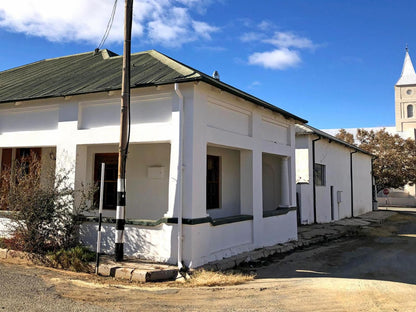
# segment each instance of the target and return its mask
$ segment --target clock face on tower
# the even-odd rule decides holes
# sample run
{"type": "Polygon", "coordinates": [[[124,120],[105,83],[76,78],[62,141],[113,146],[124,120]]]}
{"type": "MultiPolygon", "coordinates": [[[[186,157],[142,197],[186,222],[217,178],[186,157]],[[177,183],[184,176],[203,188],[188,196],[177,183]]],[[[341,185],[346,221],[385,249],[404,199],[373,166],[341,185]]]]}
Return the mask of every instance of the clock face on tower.
{"type": "Polygon", "coordinates": [[[406,92],[407,95],[411,95],[412,94],[412,90],[411,89],[407,89],[406,92]]]}

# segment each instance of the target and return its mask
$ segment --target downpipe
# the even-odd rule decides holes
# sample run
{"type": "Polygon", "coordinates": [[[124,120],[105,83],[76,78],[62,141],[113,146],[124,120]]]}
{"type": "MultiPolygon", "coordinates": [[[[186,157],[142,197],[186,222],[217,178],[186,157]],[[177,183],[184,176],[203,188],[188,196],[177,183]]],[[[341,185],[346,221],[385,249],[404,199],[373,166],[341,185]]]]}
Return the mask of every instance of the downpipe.
{"type": "Polygon", "coordinates": [[[184,127],[183,123],[184,105],[184,98],[179,88],[178,82],[174,84],[174,89],[179,99],[179,142],[178,177],[178,185],[179,189],[178,194],[179,195],[178,202],[178,232],[177,241],[178,247],[177,254],[178,252],[177,261],[178,269],[181,276],[185,278],[187,277],[188,268],[183,264],[183,221],[183,174],[184,170],[183,159],[183,137],[184,127]]]}
{"type": "Polygon", "coordinates": [[[353,189],[354,185],[353,180],[353,154],[359,152],[356,150],[352,152],[350,152],[350,178],[351,192],[350,190],[351,196],[351,218],[354,217],[354,206],[353,202],[354,198],[353,189]]]}

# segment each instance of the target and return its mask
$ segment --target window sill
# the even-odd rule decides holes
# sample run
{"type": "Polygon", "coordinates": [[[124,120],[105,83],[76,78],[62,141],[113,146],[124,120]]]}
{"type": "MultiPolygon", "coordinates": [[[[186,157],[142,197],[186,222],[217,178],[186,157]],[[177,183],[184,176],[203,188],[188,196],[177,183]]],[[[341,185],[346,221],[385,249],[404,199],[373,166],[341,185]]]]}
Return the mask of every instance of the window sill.
{"type": "Polygon", "coordinates": [[[249,220],[253,220],[253,216],[249,215],[238,215],[234,216],[230,216],[228,217],[216,218],[215,219],[209,218],[212,220],[208,221],[214,226],[222,225],[224,224],[228,224],[232,223],[245,221],[249,220]]]}
{"type": "Polygon", "coordinates": [[[284,215],[291,211],[296,211],[297,207],[295,206],[296,207],[282,208],[278,208],[274,210],[264,211],[263,212],[263,218],[265,218],[275,216],[284,215]]]}
{"type": "MultiPolygon", "coordinates": [[[[253,220],[253,216],[249,215],[235,215],[237,216],[232,216],[214,219],[210,217],[191,219],[183,219],[182,223],[186,225],[196,225],[205,223],[209,223],[213,226],[215,226],[233,223],[245,221],[249,220],[253,220]]],[[[157,220],[133,219],[126,219],[126,225],[151,226],[157,226],[163,223],[166,224],[178,224],[178,218],[162,218],[157,220]]],[[[80,216],[79,220],[83,222],[91,222],[98,223],[98,217],[92,216],[80,216]]],[[[103,217],[102,220],[103,223],[115,223],[115,218],[107,217],[103,217]]]]}

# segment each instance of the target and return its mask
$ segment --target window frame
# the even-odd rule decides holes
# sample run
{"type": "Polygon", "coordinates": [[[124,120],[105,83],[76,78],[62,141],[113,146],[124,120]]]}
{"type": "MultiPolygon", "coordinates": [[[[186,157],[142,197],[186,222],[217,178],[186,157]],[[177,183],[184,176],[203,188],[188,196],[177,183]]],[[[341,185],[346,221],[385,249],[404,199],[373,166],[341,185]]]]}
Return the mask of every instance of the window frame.
{"type": "Polygon", "coordinates": [[[314,180],[315,186],[326,186],[326,165],[317,163],[315,163],[314,170],[314,180]]]}
{"type": "Polygon", "coordinates": [[[94,158],[94,182],[97,187],[97,189],[94,195],[94,203],[98,208],[99,202],[100,187],[101,171],[101,163],[106,163],[105,170],[104,183],[103,210],[116,210],[117,202],[117,189],[118,157],[118,153],[95,153],[94,158]],[[112,191],[115,194],[108,194],[112,191]],[[110,198],[111,202],[107,203],[110,198]]]}

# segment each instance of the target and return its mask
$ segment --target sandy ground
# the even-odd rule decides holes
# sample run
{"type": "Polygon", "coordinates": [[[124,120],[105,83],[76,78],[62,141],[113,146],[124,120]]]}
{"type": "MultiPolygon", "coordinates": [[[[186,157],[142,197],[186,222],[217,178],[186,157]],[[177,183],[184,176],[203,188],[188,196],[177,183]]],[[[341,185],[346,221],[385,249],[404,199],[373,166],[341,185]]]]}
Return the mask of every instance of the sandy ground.
{"type": "MultiPolygon", "coordinates": [[[[416,215],[411,213],[396,215],[381,226],[364,229],[362,237],[334,242],[293,253],[283,258],[270,258],[267,262],[253,263],[240,270],[257,274],[256,280],[242,285],[222,287],[205,287],[189,288],[177,283],[164,283],[140,285],[87,275],[29,266],[24,266],[25,274],[38,277],[60,297],[78,304],[88,304],[88,308],[99,307],[113,311],[368,311],[416,311],[416,215]]],[[[0,265],[11,271],[20,265],[9,264],[2,260],[0,265]]]]}

